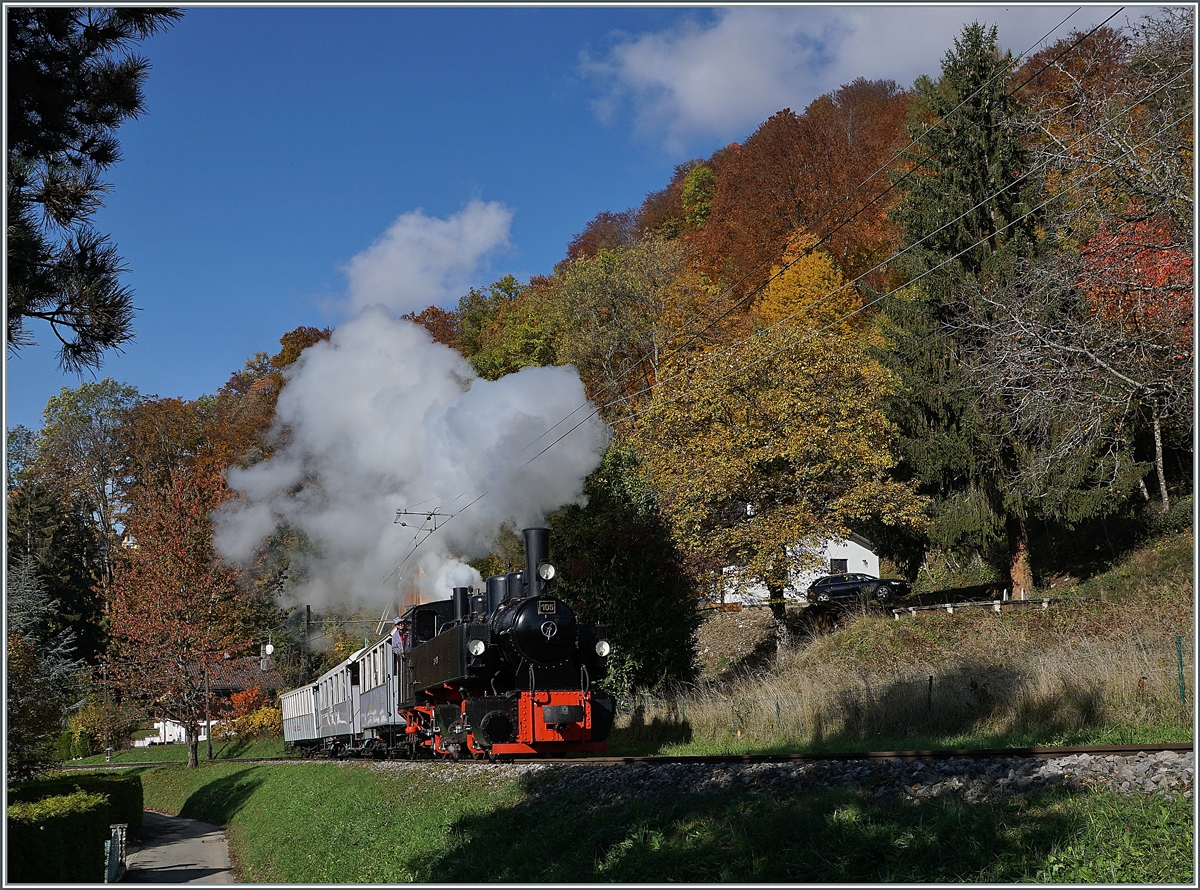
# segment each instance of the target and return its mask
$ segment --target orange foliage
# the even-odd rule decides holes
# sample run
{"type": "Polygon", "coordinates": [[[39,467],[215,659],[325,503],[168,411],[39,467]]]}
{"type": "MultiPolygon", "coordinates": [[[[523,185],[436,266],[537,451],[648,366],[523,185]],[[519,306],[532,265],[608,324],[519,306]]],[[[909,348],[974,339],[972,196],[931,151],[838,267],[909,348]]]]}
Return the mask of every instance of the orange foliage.
{"type": "Polygon", "coordinates": [[[1107,320],[1116,321],[1144,333],[1162,335],[1181,349],[1190,351],[1193,337],[1193,265],[1191,257],[1172,237],[1168,225],[1160,217],[1115,224],[1107,222],[1080,249],[1086,265],[1077,284],[1086,294],[1094,312],[1107,320]]]}
{"type": "Polygon", "coordinates": [[[458,315],[453,311],[448,311],[432,305],[419,313],[409,313],[402,315],[401,319],[407,320],[424,327],[437,342],[453,347],[457,347],[459,338],[458,323],[458,315]]]}
{"type": "Polygon", "coordinates": [[[251,687],[244,691],[231,693],[230,697],[233,707],[235,717],[242,717],[250,714],[266,706],[266,698],[261,689],[257,685],[251,687]]]}
{"type": "Polygon", "coordinates": [[[732,281],[747,276],[746,289],[763,283],[778,252],[796,230],[829,238],[828,249],[848,277],[865,272],[894,242],[895,234],[886,217],[888,200],[871,201],[887,189],[888,183],[881,175],[860,188],[890,157],[903,122],[906,98],[893,82],[858,80],[814,101],[801,116],[786,108],[769,118],[744,144],[727,148],[715,170],[717,181],[708,222],[694,238],[711,272],[732,281]]]}
{"type": "Polygon", "coordinates": [[[575,235],[567,247],[567,260],[593,257],[602,250],[627,247],[635,240],[636,234],[635,228],[636,214],[631,209],[618,213],[602,211],[587,224],[583,230],[575,235]]]}

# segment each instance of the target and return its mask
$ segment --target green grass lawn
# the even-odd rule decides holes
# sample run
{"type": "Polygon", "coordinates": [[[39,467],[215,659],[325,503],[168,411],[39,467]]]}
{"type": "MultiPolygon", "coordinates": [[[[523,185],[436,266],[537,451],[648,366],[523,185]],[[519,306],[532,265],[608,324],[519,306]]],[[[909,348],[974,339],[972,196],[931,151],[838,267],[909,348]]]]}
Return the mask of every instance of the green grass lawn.
{"type": "MultiPolygon", "coordinates": [[[[213,760],[238,758],[249,759],[281,757],[286,756],[283,739],[248,739],[250,740],[213,741],[213,760]]],[[[111,763],[165,762],[187,762],[188,746],[184,744],[169,744],[123,750],[114,752],[111,763]]],[[[107,763],[105,755],[101,754],[66,762],[66,765],[99,764],[107,763]]],[[[201,761],[207,760],[207,742],[201,742],[197,753],[201,761]]]]}
{"type": "Polygon", "coordinates": [[[910,801],[866,796],[850,789],[781,797],[673,794],[619,805],[596,802],[575,792],[544,796],[517,778],[441,765],[381,774],[356,763],[250,766],[216,762],[191,772],[175,766],[143,770],[147,807],[228,825],[241,881],[291,883],[665,882],[995,882],[1192,883],[1193,826],[1191,801],[1057,790],[1004,803],[968,804],[956,799],[910,801]]]}

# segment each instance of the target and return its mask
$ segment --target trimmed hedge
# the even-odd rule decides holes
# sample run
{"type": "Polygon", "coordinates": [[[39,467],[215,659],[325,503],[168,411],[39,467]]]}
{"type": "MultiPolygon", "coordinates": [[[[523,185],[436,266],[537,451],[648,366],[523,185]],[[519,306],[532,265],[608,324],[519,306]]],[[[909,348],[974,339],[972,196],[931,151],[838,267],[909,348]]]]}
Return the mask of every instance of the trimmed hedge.
{"type": "Polygon", "coordinates": [[[68,795],[78,791],[104,795],[107,799],[110,824],[126,823],[130,834],[137,837],[143,818],[143,789],[140,776],[115,772],[66,775],[59,774],[32,780],[9,788],[8,799],[10,803],[23,803],[34,802],[48,797],[68,795]]]}
{"type": "Polygon", "coordinates": [[[105,841],[111,837],[108,799],[102,795],[79,791],[68,795],[52,796],[37,801],[16,803],[9,806],[7,812],[7,882],[66,883],[102,883],[105,878],[105,841]]]}

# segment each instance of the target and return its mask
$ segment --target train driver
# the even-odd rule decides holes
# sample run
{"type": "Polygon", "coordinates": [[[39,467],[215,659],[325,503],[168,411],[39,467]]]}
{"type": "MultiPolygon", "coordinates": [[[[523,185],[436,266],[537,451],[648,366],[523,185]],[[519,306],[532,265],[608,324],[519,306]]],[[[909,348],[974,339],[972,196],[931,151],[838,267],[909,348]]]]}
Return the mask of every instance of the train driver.
{"type": "Polygon", "coordinates": [[[411,649],[411,622],[396,616],[391,639],[391,646],[394,657],[396,669],[398,673],[401,657],[411,649]]]}

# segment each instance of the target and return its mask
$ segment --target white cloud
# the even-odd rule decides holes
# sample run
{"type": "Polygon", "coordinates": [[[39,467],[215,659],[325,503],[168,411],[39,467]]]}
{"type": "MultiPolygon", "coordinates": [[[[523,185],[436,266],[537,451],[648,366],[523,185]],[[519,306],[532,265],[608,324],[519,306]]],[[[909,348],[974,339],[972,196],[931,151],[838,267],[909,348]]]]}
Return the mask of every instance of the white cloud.
{"type": "Polygon", "coordinates": [[[489,254],[508,248],[512,212],[500,203],[475,199],[459,212],[445,219],[426,216],[420,209],[401,214],[374,244],[351,259],[344,268],[348,281],[348,307],[353,313],[371,305],[381,305],[398,314],[421,310],[430,305],[444,305],[459,298],[472,283],[472,278],[489,254]]]}
{"type": "MultiPolygon", "coordinates": [[[[801,112],[814,98],[856,78],[891,79],[906,88],[920,74],[937,75],[942,58],[964,25],[974,20],[998,25],[1001,44],[1016,54],[1025,52],[1072,12],[1072,7],[1013,4],[1007,7],[955,6],[797,6],[718,9],[707,23],[691,18],[668,30],[620,39],[604,58],[583,57],[581,68],[603,86],[593,108],[602,119],[612,120],[621,108],[631,103],[635,126],[641,134],[663,139],[669,150],[680,151],[688,137],[743,138],[751,128],[785,106],[801,112]]],[[[1050,37],[1050,43],[1075,29],[1087,28],[1107,18],[1117,7],[1084,7],[1050,37]]],[[[1113,26],[1124,24],[1125,15],[1112,21],[1113,26]]]]}

